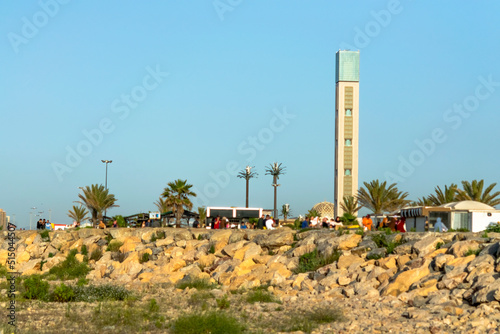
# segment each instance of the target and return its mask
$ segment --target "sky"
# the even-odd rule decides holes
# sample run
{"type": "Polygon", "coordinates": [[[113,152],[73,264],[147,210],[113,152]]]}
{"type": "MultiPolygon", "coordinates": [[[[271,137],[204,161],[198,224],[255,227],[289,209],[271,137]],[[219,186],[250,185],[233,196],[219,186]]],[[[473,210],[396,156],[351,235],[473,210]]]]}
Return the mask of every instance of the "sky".
{"type": "Polygon", "coordinates": [[[107,184],[119,207],[108,210],[109,215],[156,211],[155,203],[169,181],[186,179],[198,196],[193,201],[196,206],[245,206],[245,181],[234,175],[247,165],[254,166],[258,176],[250,182],[250,207],[273,208],[272,177],[264,173],[272,161],[282,163],[286,170],[279,180],[278,207],[288,202],[293,215],[305,214],[315,203],[334,200],[335,54],[339,49],[360,50],[360,103],[359,184],[377,179],[393,182],[413,200],[432,193],[435,187],[481,178],[487,184],[499,182],[499,156],[495,145],[500,140],[500,68],[498,64],[500,27],[498,20],[500,5],[497,1],[372,1],[224,0],[189,2],[173,1],[74,1],[63,0],[19,1],[7,0],[0,3],[0,205],[21,229],[41,217],[63,225],[73,223],[67,214],[78,199],[79,187],[105,183],[106,168],[101,159],[113,160],[108,166],[107,184]]]}

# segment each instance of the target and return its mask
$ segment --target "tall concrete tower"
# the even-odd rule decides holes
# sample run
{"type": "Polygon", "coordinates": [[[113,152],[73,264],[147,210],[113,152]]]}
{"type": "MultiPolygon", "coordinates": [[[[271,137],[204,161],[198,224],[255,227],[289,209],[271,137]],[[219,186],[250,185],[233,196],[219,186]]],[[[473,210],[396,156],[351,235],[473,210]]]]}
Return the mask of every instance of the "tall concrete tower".
{"type": "Polygon", "coordinates": [[[343,201],[344,196],[356,196],[358,187],[358,152],[359,130],[359,51],[338,51],[336,54],[336,101],[335,134],[335,195],[334,200],[335,214],[340,217],[344,213],[340,206],[343,201]]]}

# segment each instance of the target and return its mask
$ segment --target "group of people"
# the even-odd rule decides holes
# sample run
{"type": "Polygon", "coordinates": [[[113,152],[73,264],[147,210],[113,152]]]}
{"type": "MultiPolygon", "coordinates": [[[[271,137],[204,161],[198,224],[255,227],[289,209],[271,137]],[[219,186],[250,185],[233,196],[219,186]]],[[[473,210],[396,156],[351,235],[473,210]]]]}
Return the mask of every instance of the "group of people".
{"type": "Polygon", "coordinates": [[[389,219],[386,217],[383,218],[382,221],[377,223],[377,226],[373,226],[373,222],[369,214],[362,218],[362,224],[365,231],[377,230],[381,230],[389,227],[392,232],[400,231],[398,232],[406,232],[405,228],[406,218],[403,217],[399,218],[395,216],[389,219]]]}
{"type": "Polygon", "coordinates": [[[52,223],[49,222],[51,221],[44,219],[39,219],[39,221],[37,221],[37,230],[43,230],[45,229],[50,230],[54,230],[55,228],[54,224],[52,223]]]}
{"type": "Polygon", "coordinates": [[[320,217],[308,217],[306,216],[304,221],[301,222],[301,228],[325,228],[336,229],[336,230],[343,226],[343,225],[339,217],[328,219],[327,217],[323,217],[320,222],[320,217]]]}

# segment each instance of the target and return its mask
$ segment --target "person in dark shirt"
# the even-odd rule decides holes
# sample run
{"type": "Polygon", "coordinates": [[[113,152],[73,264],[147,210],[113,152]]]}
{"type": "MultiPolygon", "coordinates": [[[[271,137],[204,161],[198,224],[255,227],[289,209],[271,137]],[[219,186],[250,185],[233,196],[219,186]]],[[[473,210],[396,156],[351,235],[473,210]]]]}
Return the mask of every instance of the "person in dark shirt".
{"type": "Polygon", "coordinates": [[[307,228],[309,227],[309,223],[308,218],[307,216],[304,221],[301,223],[301,227],[302,229],[307,228]]]}
{"type": "Polygon", "coordinates": [[[197,219],[196,218],[192,225],[193,228],[198,228],[199,227],[199,223],[197,219]]]}
{"type": "Polygon", "coordinates": [[[263,229],[265,220],[265,216],[263,214],[260,219],[259,217],[259,219],[257,223],[257,229],[263,229]]]}

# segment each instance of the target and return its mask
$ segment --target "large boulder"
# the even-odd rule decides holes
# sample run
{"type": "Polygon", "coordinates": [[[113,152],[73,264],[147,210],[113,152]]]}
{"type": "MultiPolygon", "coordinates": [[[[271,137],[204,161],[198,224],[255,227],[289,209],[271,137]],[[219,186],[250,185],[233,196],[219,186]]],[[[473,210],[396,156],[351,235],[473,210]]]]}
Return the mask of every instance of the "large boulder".
{"type": "Polygon", "coordinates": [[[443,244],[444,243],[442,238],[436,236],[430,235],[429,235],[425,237],[424,238],[417,241],[413,244],[413,251],[420,257],[422,257],[426,255],[435,251],[436,247],[439,243],[443,244]]]}
{"type": "MultiPolygon", "coordinates": [[[[420,259],[419,263],[420,265],[416,268],[401,272],[381,291],[381,296],[389,296],[387,295],[397,296],[402,293],[408,291],[411,285],[417,282],[430,273],[429,264],[430,266],[431,260],[429,259],[420,259]]],[[[416,266],[416,263],[413,265],[416,266]]]]}
{"type": "Polygon", "coordinates": [[[449,247],[447,252],[448,254],[452,254],[458,257],[463,257],[467,252],[480,250],[479,249],[480,247],[480,243],[476,240],[466,240],[462,241],[459,241],[455,242],[449,247]]]}

